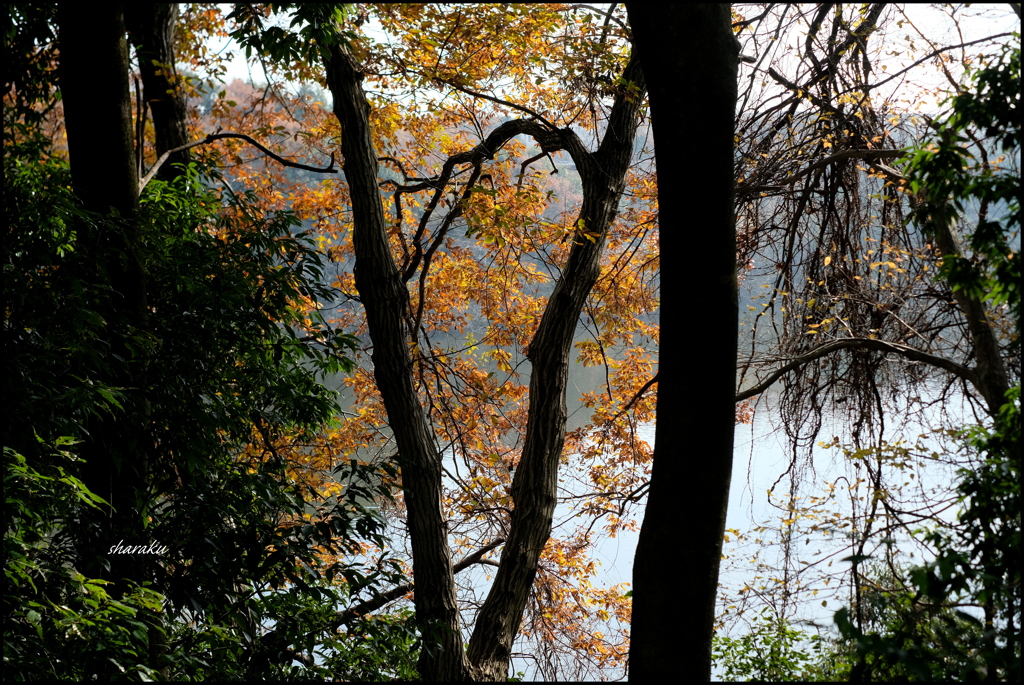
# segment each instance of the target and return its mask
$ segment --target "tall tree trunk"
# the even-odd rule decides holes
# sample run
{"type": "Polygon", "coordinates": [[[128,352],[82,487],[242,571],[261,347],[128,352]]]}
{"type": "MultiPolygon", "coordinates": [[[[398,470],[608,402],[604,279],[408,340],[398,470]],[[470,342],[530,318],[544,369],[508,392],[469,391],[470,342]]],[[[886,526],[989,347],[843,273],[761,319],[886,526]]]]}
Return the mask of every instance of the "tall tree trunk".
{"type": "MultiPolygon", "coordinates": [[[[115,597],[130,589],[126,580],[141,584],[146,574],[130,555],[107,555],[108,548],[122,540],[127,544],[142,544],[143,530],[139,504],[146,495],[149,451],[148,408],[144,394],[146,353],[139,349],[140,336],[147,324],[146,285],[137,223],[138,189],[128,76],[128,52],[121,4],[60,4],[58,12],[60,59],[59,72],[74,192],[85,209],[96,214],[96,219],[78,222],[78,249],[95,254],[95,278],[110,284],[109,296],[98,308],[105,321],[110,350],[110,375],[102,381],[124,390],[123,411],[89,420],[89,437],[83,445],[83,482],[112,505],[113,512],[86,510],[82,536],[81,570],[89,577],[112,580],[111,594],[115,597]]],[[[104,660],[96,668],[110,668],[104,660]]]]}
{"type": "MultiPolygon", "coordinates": [[[[138,231],[135,221],[138,205],[138,181],[134,159],[134,141],[128,85],[128,54],[121,6],[114,4],[97,7],[63,3],[59,7],[60,79],[74,192],[85,208],[103,218],[95,222],[82,222],[79,245],[96,253],[97,278],[108,277],[111,290],[103,312],[113,352],[110,384],[127,390],[137,400],[139,362],[131,362],[132,354],[125,346],[126,338],[144,327],[146,316],[145,280],[138,245],[138,231]]],[[[102,523],[106,537],[111,538],[107,545],[92,552],[96,556],[88,566],[94,577],[110,578],[116,582],[132,575],[130,568],[120,568],[126,557],[114,555],[110,572],[102,570],[106,547],[118,543],[117,536],[134,530],[135,506],[145,475],[143,431],[134,402],[127,404],[125,413],[95,419],[90,429],[90,440],[84,445],[86,456],[84,480],[93,491],[111,503],[116,513],[102,523]]]]}
{"type": "Polygon", "coordinates": [[[731,31],[728,4],[627,4],[631,28],[648,84],[657,164],[662,281],[660,311],[661,327],[656,435],[650,489],[635,558],[629,676],[631,680],[703,682],[710,680],[711,646],[720,562],[731,475],[735,410],[737,319],[736,253],[733,202],[733,147],[738,47],[731,31]],[[699,280],[679,283],[666,278],[668,266],[699,271],[699,280]]]}
{"type": "MultiPolygon", "coordinates": [[[[174,42],[179,5],[167,3],[133,3],[126,8],[125,22],[137,54],[143,87],[143,97],[152,116],[155,133],[156,153],[158,157],[167,151],[187,144],[186,111],[185,100],[179,87],[175,65],[174,42]]],[[[174,153],[161,168],[157,177],[167,180],[180,176],[183,171],[175,164],[188,164],[189,154],[187,150],[174,153]]]]}
{"type": "Polygon", "coordinates": [[[447,523],[443,515],[441,457],[436,449],[413,383],[412,366],[403,320],[410,298],[390,251],[384,213],[378,188],[378,160],[373,146],[369,121],[370,108],[361,85],[362,76],[355,61],[342,45],[333,45],[325,62],[328,84],[333,96],[335,113],[341,125],[345,175],[350,189],[354,223],[353,240],[356,257],[355,279],[365,309],[373,350],[374,372],[398,449],[413,554],[414,596],[417,618],[426,637],[432,630],[440,643],[435,650],[422,650],[418,674],[426,681],[465,680],[468,670],[455,595],[452,561],[448,547],[447,523]]]}
{"type": "Polygon", "coordinates": [[[645,92],[644,76],[634,55],[621,76],[634,90],[626,88],[616,97],[601,144],[594,154],[589,153],[569,128],[559,131],[560,141],[548,144],[569,151],[580,173],[584,197],[577,224],[586,228],[593,240],[576,236],[566,264],[545,309],[544,315],[528,351],[532,363],[528,421],[522,455],[512,483],[513,510],[510,530],[491,589],[479,614],[469,646],[469,656],[474,665],[480,668],[485,680],[506,680],[512,648],[537,570],[540,556],[549,538],[556,501],[558,465],[564,445],[566,421],[565,395],[568,379],[569,355],[580,313],[600,273],[600,262],[608,231],[616,215],[630,165],[645,92]]]}

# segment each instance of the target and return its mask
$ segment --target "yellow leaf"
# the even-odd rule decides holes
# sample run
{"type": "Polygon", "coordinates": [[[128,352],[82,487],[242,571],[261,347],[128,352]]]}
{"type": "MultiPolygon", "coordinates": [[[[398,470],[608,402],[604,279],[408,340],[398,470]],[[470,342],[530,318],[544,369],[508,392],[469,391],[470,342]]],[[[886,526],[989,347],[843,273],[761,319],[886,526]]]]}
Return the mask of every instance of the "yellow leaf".
{"type": "Polygon", "coordinates": [[[824,260],[824,265],[827,266],[831,263],[832,259],[832,257],[830,256],[826,256],[824,260]]]}

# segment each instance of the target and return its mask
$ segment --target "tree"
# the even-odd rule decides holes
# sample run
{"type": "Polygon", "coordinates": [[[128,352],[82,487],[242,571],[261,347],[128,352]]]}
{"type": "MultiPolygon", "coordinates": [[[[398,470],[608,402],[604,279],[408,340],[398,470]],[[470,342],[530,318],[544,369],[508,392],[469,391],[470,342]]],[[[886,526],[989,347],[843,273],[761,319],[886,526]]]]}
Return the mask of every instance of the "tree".
{"type": "MultiPolygon", "coordinates": [[[[336,16],[303,9],[295,12],[295,24],[322,28],[311,34],[320,50],[339,122],[352,217],[355,281],[373,345],[374,373],[394,436],[413,553],[416,610],[421,629],[438,635],[439,648],[421,652],[420,676],[429,679],[505,679],[512,648],[551,529],[565,438],[567,369],[576,323],[601,272],[601,256],[625,186],[643,101],[644,83],[637,61],[622,55],[606,126],[596,150],[591,151],[571,128],[559,127],[528,107],[516,106],[532,118],[508,120],[484,135],[475,147],[447,157],[439,174],[417,186],[409,177],[394,193],[428,191],[433,195],[419,218],[419,229],[411,238],[414,251],[397,260],[393,246],[400,238],[385,219],[378,183],[378,159],[368,106],[362,87],[363,70],[350,42],[331,34],[336,16]],[[504,548],[493,585],[478,613],[467,653],[463,653],[461,620],[456,602],[452,557],[442,495],[442,454],[432,434],[422,403],[422,375],[431,361],[421,350],[431,349],[420,328],[431,261],[456,217],[470,208],[478,195],[486,199],[482,167],[516,136],[530,135],[546,155],[565,149],[582,178],[583,204],[571,228],[560,232],[570,243],[552,290],[529,333],[528,358],[532,365],[527,426],[503,510],[511,512],[500,518],[504,548]],[[450,213],[426,230],[459,165],[470,174],[450,213]],[[419,303],[413,300],[405,284],[419,274],[419,303]]],[[[291,64],[305,53],[281,31],[263,30],[262,16],[244,11],[235,12],[244,25],[237,35],[271,56],[291,64]]],[[[475,87],[435,64],[423,78],[444,82],[465,93],[475,87]]],[[[462,13],[452,26],[451,46],[462,50],[453,34],[462,32],[462,13]]],[[[480,28],[495,20],[486,9],[474,20],[480,28]]]]}
{"type": "MultiPolygon", "coordinates": [[[[954,294],[945,283],[931,278],[940,265],[936,241],[905,221],[916,202],[898,162],[908,145],[931,128],[915,108],[931,94],[926,88],[909,89],[918,66],[934,58],[954,89],[956,66],[1011,35],[1004,33],[946,44],[935,42],[897,8],[875,4],[856,8],[834,6],[749,9],[735,22],[754,69],[741,92],[738,128],[737,206],[740,268],[746,282],[766,291],[744,293],[749,316],[738,400],[758,396],[757,409],[778,406],[792,454],[770,496],[780,518],[748,536],[755,556],[778,555],[763,563],[762,578],[740,582],[723,595],[726,621],[765,601],[785,617],[801,610],[798,597],[821,603],[847,587],[855,596],[861,586],[859,568],[868,554],[894,558],[915,527],[939,517],[950,501],[946,494],[923,494],[913,478],[943,468],[942,448],[898,440],[914,421],[925,426],[914,434],[963,424],[953,409],[962,394],[979,417],[994,410],[990,398],[1001,397],[989,371],[1002,365],[1010,379],[1019,376],[1019,354],[1014,351],[1011,320],[1004,309],[954,294]],[[815,447],[847,442],[846,460],[823,465],[815,447]],[[800,26],[800,40],[772,42],[773,37],[800,26]],[[817,437],[825,425],[834,426],[835,441],[817,437]],[[841,495],[849,497],[843,513],[831,512],[841,495]],[[899,40],[892,35],[894,25],[910,34],[899,40]],[[769,544],[769,527],[776,529],[778,544],[769,544]],[[882,57],[896,52],[900,68],[882,57]],[[889,89],[902,78],[907,90],[889,89]],[[853,559],[852,565],[835,563],[845,555],[853,559]]],[[[981,160],[985,166],[1015,163],[992,155],[981,160]]],[[[957,234],[971,230],[959,223],[957,234]]]]}
{"type": "MultiPolygon", "coordinates": [[[[154,148],[158,156],[168,151],[184,147],[189,141],[187,137],[185,103],[179,77],[176,72],[175,39],[179,11],[176,3],[139,3],[127,8],[125,20],[134,47],[143,88],[143,98],[145,105],[140,108],[137,127],[144,129],[146,112],[152,112],[154,131],[154,148]]],[[[188,150],[181,150],[172,154],[159,171],[163,179],[172,179],[179,175],[189,159],[188,150]]],[[[141,150],[136,150],[141,164],[141,150]]]]}
{"type": "MultiPolygon", "coordinates": [[[[1005,47],[999,59],[971,74],[975,87],[952,98],[950,118],[937,127],[937,141],[916,150],[910,158],[906,175],[921,201],[915,216],[943,249],[942,277],[949,283],[970,320],[970,331],[977,338],[993,337],[978,346],[978,375],[995,424],[990,428],[978,427],[965,431],[970,447],[983,457],[977,468],[960,470],[958,489],[964,506],[952,531],[934,530],[929,533],[938,551],[935,561],[909,571],[917,590],[911,604],[923,602],[942,607],[974,600],[984,611],[984,622],[963,611],[938,628],[939,650],[905,639],[919,627],[917,616],[902,616],[885,632],[870,632],[851,624],[844,609],[835,617],[845,637],[855,640],[859,658],[853,674],[858,678],[870,674],[874,663],[906,662],[913,675],[921,679],[1019,679],[1021,650],[1020,529],[1020,387],[1008,388],[1007,374],[981,303],[986,301],[1009,308],[1015,331],[1010,345],[1020,347],[1020,251],[1011,246],[1012,237],[1020,232],[1019,174],[994,172],[988,165],[974,165],[974,154],[963,145],[977,129],[996,142],[1004,154],[1020,156],[1020,48],[1005,47]],[[966,251],[960,244],[952,227],[969,200],[980,201],[982,210],[966,251]],[[982,634],[980,639],[964,641],[964,625],[982,634]],[[1002,218],[986,219],[988,206],[1006,211],[1002,218]]],[[[985,146],[979,146],[978,154],[986,155],[985,146]]]]}
{"type": "MultiPolygon", "coordinates": [[[[788,669],[774,678],[839,680],[1012,680],[1020,665],[1019,576],[1019,388],[1006,388],[1010,379],[1019,377],[1019,364],[1013,364],[1019,343],[1019,248],[1013,247],[1013,236],[1019,235],[1019,174],[1012,161],[1019,156],[1019,124],[1013,112],[1019,100],[1019,47],[1003,46],[1001,57],[984,59],[985,68],[973,72],[977,87],[957,90],[946,122],[929,122],[936,140],[907,151],[902,172],[887,167],[886,177],[906,184],[915,222],[938,246],[940,280],[951,285],[948,298],[959,306],[965,340],[973,341],[976,367],[953,366],[944,357],[924,357],[920,360],[954,372],[977,389],[993,427],[959,430],[956,448],[968,455],[956,473],[954,500],[935,498],[923,512],[905,498],[888,473],[911,477],[929,460],[922,447],[883,443],[844,451],[845,459],[867,470],[850,489],[866,486],[864,513],[854,520],[826,516],[823,505],[832,495],[811,499],[811,506],[797,507],[791,498],[785,515],[783,541],[796,545],[795,522],[802,518],[811,522],[810,531],[853,524],[851,605],[835,615],[842,638],[825,643],[820,668],[801,672],[792,667],[806,655],[794,645],[784,649],[781,661],[788,669]],[[934,526],[924,536],[934,560],[920,567],[901,562],[894,544],[898,531],[923,522],[934,526]],[[949,524],[930,513],[960,504],[956,522],[949,524]]],[[[775,647],[786,641],[791,629],[784,622],[773,632],[756,629],[742,639],[716,638],[723,647],[718,657],[733,673],[780,663],[775,647]]],[[[791,578],[782,590],[811,589],[791,578]]],[[[948,458],[935,452],[929,459],[948,458]]]]}
{"type": "MultiPolygon", "coordinates": [[[[355,464],[332,465],[348,491],[327,497],[302,481],[304,465],[287,458],[320,431],[336,409],[336,398],[318,379],[349,368],[353,338],[327,327],[305,304],[323,296],[321,261],[291,215],[256,212],[254,195],[205,189],[196,166],[178,168],[171,181],[153,180],[141,197],[127,87],[127,51],[119,12],[77,15],[63,6],[57,16],[60,45],[60,93],[67,120],[71,164],[46,139],[36,108],[56,95],[50,68],[21,71],[5,103],[4,206],[9,231],[4,245],[5,379],[13,411],[4,423],[5,503],[5,669],[23,677],[89,678],[93,677],[238,678],[328,676],[306,652],[325,644],[339,669],[355,645],[337,639],[332,624],[308,611],[311,600],[342,603],[396,574],[353,560],[366,540],[380,547],[380,520],[359,503],[378,494],[366,469],[355,464]],[[166,550],[158,557],[119,554],[114,548],[144,546],[147,541],[166,550]],[[91,87],[99,88],[105,103],[90,110],[91,87]],[[262,632],[266,622],[277,622],[270,640],[262,632]]],[[[7,49],[35,52],[21,63],[50,65],[55,18],[47,8],[19,6],[14,31],[7,33],[7,49]]],[[[397,635],[396,650],[412,646],[404,625],[382,623],[365,631],[381,640],[397,635]]],[[[410,672],[394,666],[356,670],[361,678],[410,672]]]]}
{"type": "MultiPolygon", "coordinates": [[[[550,534],[557,483],[557,469],[564,445],[567,370],[575,323],[598,276],[601,252],[624,186],[644,90],[642,75],[634,57],[620,76],[626,85],[616,98],[601,145],[592,154],[572,131],[525,120],[507,122],[493,131],[473,151],[449,159],[445,166],[450,171],[457,163],[478,166],[514,136],[525,133],[534,137],[546,153],[566,148],[583,178],[584,200],[569,255],[530,345],[531,374],[530,413],[523,449],[511,486],[513,509],[497,576],[477,619],[466,657],[461,650],[461,628],[455,600],[451,555],[447,548],[447,529],[441,510],[441,456],[432,439],[413,384],[412,363],[407,354],[408,336],[403,314],[411,313],[409,297],[388,246],[387,229],[376,181],[377,164],[367,117],[367,105],[359,83],[358,64],[340,43],[333,43],[323,61],[342,129],[342,145],[353,204],[357,286],[367,312],[377,379],[395,435],[414,553],[414,574],[431,589],[416,595],[417,615],[424,629],[435,624],[445,631],[438,653],[421,656],[420,676],[430,679],[461,679],[470,673],[493,681],[506,678],[512,644],[533,583],[540,554],[550,534]]],[[[444,188],[447,173],[434,183],[444,188]]]]}
{"type": "MultiPolygon", "coordinates": [[[[441,455],[454,457],[441,481],[442,503],[455,542],[467,557],[483,563],[496,540],[504,541],[512,467],[518,465],[529,413],[523,410],[524,387],[516,382],[518,364],[534,352],[534,329],[568,255],[567,235],[580,226],[544,209],[547,185],[527,175],[531,165],[544,158],[543,146],[528,152],[512,142],[479,172],[467,163],[463,184],[446,162],[469,153],[506,119],[526,114],[541,123],[558,119],[596,125],[617,91],[614,76],[625,61],[604,46],[626,46],[620,14],[612,10],[599,22],[582,10],[566,21],[553,12],[428,6],[388,9],[375,15],[389,39],[379,42],[357,35],[366,14],[350,19],[349,45],[373,100],[368,119],[389,221],[386,244],[409,291],[409,351],[414,385],[441,455]],[[481,340],[500,348],[481,353],[488,368],[470,352],[481,340]],[[468,240],[452,232],[465,225],[468,240]],[[423,108],[408,108],[415,97],[423,108]]],[[[821,397],[849,384],[856,390],[857,429],[871,433],[884,370],[902,371],[895,358],[924,362],[968,380],[967,343],[943,357],[940,336],[959,321],[941,293],[927,293],[937,304],[896,315],[927,336],[908,345],[906,331],[880,309],[895,282],[902,288],[918,283],[930,257],[924,254],[908,276],[880,260],[863,260],[861,249],[873,249],[853,218],[880,208],[888,231],[901,210],[899,191],[881,179],[862,182],[856,165],[869,161],[878,172],[901,153],[883,115],[885,103],[850,95],[851,86],[868,93],[884,4],[857,8],[831,6],[808,14],[782,5],[751,18],[736,17],[735,29],[760,27],[766,43],[794,17],[811,26],[794,75],[773,61],[761,73],[784,92],[779,101],[760,101],[744,112],[738,132],[739,215],[744,218],[737,264],[751,278],[771,274],[773,302],[795,315],[761,320],[761,329],[777,325],[784,341],[749,380],[753,364],[744,365],[740,404],[784,379],[794,433],[806,441],[821,417],[821,397]],[[839,273],[810,282],[807,293],[792,294],[805,278],[827,271],[839,273]],[[807,392],[791,380],[797,373],[826,390],[807,392]],[[867,195],[874,182],[885,191],[867,195]],[[841,361],[819,367],[824,357],[841,361]],[[836,254],[826,254],[834,237],[836,254]]],[[[606,516],[611,533],[630,525],[629,510],[645,492],[648,455],[636,435],[636,423],[651,415],[651,356],[633,349],[611,351],[616,344],[634,345],[634,330],[654,338],[643,284],[658,256],[643,239],[655,218],[646,205],[653,196],[652,179],[641,166],[628,181],[634,195],[608,237],[612,245],[585,317],[594,338],[576,343],[583,363],[607,364],[606,391],[585,397],[594,421],[569,435],[559,478],[584,473],[588,495],[564,494],[589,521],[606,516]]],[[[336,208],[349,206],[349,187],[343,183],[315,189],[250,176],[246,181],[264,189],[280,188],[309,211],[339,263],[340,319],[361,327],[362,298],[351,275],[353,225],[336,208]]],[[[295,35],[274,27],[260,32],[263,18],[255,15],[246,33],[289,74],[310,74],[309,40],[327,21],[299,13],[295,35]]],[[[360,401],[338,435],[338,445],[377,445],[381,455],[403,454],[379,427],[389,419],[366,371],[351,386],[360,401]]],[[[585,524],[571,537],[551,540],[540,559],[538,590],[546,597],[570,585],[591,528],[585,524]],[[559,559],[548,575],[544,559],[559,559]]],[[[553,639],[573,621],[544,619],[560,609],[550,601],[540,606],[526,630],[553,639]]],[[[318,117],[307,140],[324,155],[345,131],[318,117]]],[[[925,249],[898,227],[890,249],[925,249]]],[[[259,120],[267,130],[295,118],[259,120]]],[[[757,97],[753,79],[743,101],[757,97]]],[[[266,90],[281,99],[280,83],[266,90]]],[[[572,596],[592,598],[577,585],[572,596]]],[[[572,639],[573,647],[596,642],[572,639]]]]}
{"type": "MultiPolygon", "coordinates": [[[[155,217],[164,212],[184,225],[260,229],[236,232],[255,249],[220,264],[241,265],[258,254],[288,265],[293,275],[313,268],[313,253],[274,249],[299,230],[284,211],[316,233],[318,250],[334,260],[332,291],[305,291],[308,301],[272,296],[259,280],[232,280],[231,272],[271,273],[244,266],[221,271],[234,295],[202,298],[204,280],[195,277],[189,300],[219,313],[215,318],[242,328],[241,342],[228,328],[209,339],[174,298],[158,302],[155,283],[172,284],[187,278],[184,265],[211,246],[177,238],[154,249],[146,224],[126,225],[140,232],[146,306],[133,324],[132,311],[102,280],[89,293],[141,337],[124,333],[114,343],[141,353],[105,375],[102,387],[137,417],[158,416],[173,393],[193,400],[171,404],[181,417],[208,398],[261,388],[280,359],[300,359],[320,332],[300,332],[281,341],[273,325],[248,327],[244,319],[291,321],[301,329],[321,316],[334,328],[370,335],[356,356],[366,363],[342,384],[353,398],[338,426],[299,434],[283,427],[264,436],[241,399],[224,409],[238,432],[224,443],[211,439],[203,450],[157,443],[143,475],[176,503],[225,502],[203,523],[231,519],[220,528],[240,554],[217,557],[225,565],[260,560],[285,599],[271,607],[235,567],[219,579],[215,567],[174,569],[175,607],[189,602],[189,588],[226,588],[195,600],[206,603],[203,651],[225,648],[247,674],[289,672],[270,663],[280,654],[308,657],[310,639],[321,645],[350,638],[331,632],[414,591],[422,644],[420,675],[504,679],[516,633],[538,645],[531,651],[544,675],[558,676],[558,658],[579,658],[572,676],[625,661],[630,600],[621,589],[589,586],[595,563],[587,554],[601,528],[611,534],[634,527],[652,456],[640,428],[654,417],[652,347],[660,341],[652,313],[659,307],[653,166],[644,159],[642,51],[633,54],[632,40],[620,5],[602,11],[566,6],[525,7],[416,5],[351,8],[340,40],[333,32],[338,12],[302,5],[271,26],[270,7],[241,6],[234,12],[240,34],[268,72],[267,87],[213,84],[202,112],[187,104],[189,149],[199,174],[241,203],[218,201],[224,224],[207,216],[205,194],[185,202],[171,184],[149,183],[155,217]],[[339,600],[339,588],[278,572],[298,556],[304,526],[278,532],[266,497],[231,498],[288,477],[322,494],[336,493],[336,454],[403,470],[400,481],[384,474],[384,486],[401,486],[396,513],[408,512],[415,585],[402,581],[373,598],[339,600]],[[197,396],[163,373],[152,338],[161,338],[166,320],[202,339],[237,341],[219,349],[228,391],[196,373],[197,396]],[[563,436],[569,350],[602,381],[580,403],[591,419],[563,436]],[[211,445],[226,473],[204,489],[203,469],[177,485],[176,459],[201,464],[211,445]],[[285,79],[319,80],[333,95],[337,118],[315,101],[316,87],[290,96],[285,79]],[[229,635],[261,633],[259,644],[217,643],[214,627],[230,619],[229,635]],[[474,594],[499,566],[489,599],[477,601],[474,594]],[[371,11],[388,41],[362,30],[371,11]],[[303,616],[260,628],[261,617],[303,616]],[[332,175],[340,142],[345,177],[332,175]],[[156,255],[191,255],[158,267],[156,255]],[[289,160],[333,158],[313,168],[289,160]],[[237,350],[252,352],[231,372],[237,350]],[[262,553],[278,539],[284,555],[262,553]],[[146,378],[145,388],[113,378],[146,378]]],[[[925,277],[936,261],[928,245],[900,221],[908,203],[890,161],[900,156],[911,123],[890,117],[898,105],[878,96],[883,28],[898,9],[876,4],[805,9],[782,4],[733,18],[761,79],[744,80],[736,142],[737,215],[741,218],[736,268],[750,283],[774,285],[752,341],[782,341],[771,352],[743,366],[739,404],[782,382],[785,411],[794,437],[811,443],[830,400],[853,408],[854,443],[871,443],[888,379],[931,365],[987,400],[972,334],[951,295],[925,277]],[[772,38],[791,22],[806,28],[791,65],[772,38]],[[865,238],[861,218],[882,217],[865,238]],[[779,90],[761,98],[757,86],[763,80],[779,90]]],[[[215,10],[186,8],[174,43],[191,70],[202,71],[201,33],[223,31],[215,10]]],[[[127,22],[137,51],[167,77],[168,23],[138,28],[127,22]]],[[[179,152],[135,115],[135,168],[179,152]]],[[[285,399],[257,392],[259,417],[268,426],[278,408],[300,409],[309,384],[272,384],[285,399]]],[[[55,59],[10,59],[15,82],[31,86],[55,59]]],[[[714,519],[701,528],[706,551],[722,539],[716,507],[697,508],[714,519]]],[[[155,519],[172,531],[190,532],[187,505],[155,519]]],[[[854,445],[881,474],[883,450],[854,445]]],[[[719,502],[728,480],[723,469],[705,495],[719,502]]],[[[49,27],[22,8],[10,10],[25,26],[49,27]]],[[[8,30],[10,45],[34,54],[25,36],[8,30]]],[[[180,130],[181,108],[154,129],[180,130]]],[[[196,432],[197,423],[176,423],[179,438],[196,432]]],[[[179,168],[165,161],[159,171],[173,182],[179,168]]],[[[191,90],[184,77],[155,84],[191,90]]],[[[663,380],[667,403],[682,386],[663,380]]],[[[118,435],[115,419],[90,419],[118,435]]]]}
{"type": "Polygon", "coordinates": [[[738,50],[727,5],[660,5],[656,9],[629,4],[630,23],[648,84],[658,172],[659,246],[661,259],[682,264],[699,256],[705,286],[697,310],[681,290],[663,290],[660,306],[662,351],[659,360],[656,438],[647,504],[635,558],[630,661],[630,679],[682,678],[694,681],[710,680],[712,640],[722,545],[731,476],[735,412],[736,332],[737,328],[736,249],[732,197],[734,120],[738,50]],[[712,332],[713,344],[695,338],[682,327],[669,324],[694,315],[712,332]],[[693,393],[691,359],[702,359],[701,394],[693,393]],[[665,563],[665,546],[680,550],[683,565],[665,563]],[[679,484],[697,478],[700,487],[680,498],[679,484]],[[700,207],[700,229],[685,230],[696,207],[700,207]],[[689,154],[704,161],[700,166],[674,163],[689,154]],[[686,88],[680,88],[676,75],[689,72],[686,88]],[[694,92],[702,94],[699,108],[691,103],[694,92]],[[692,132],[702,132],[694,143],[692,132]]]}

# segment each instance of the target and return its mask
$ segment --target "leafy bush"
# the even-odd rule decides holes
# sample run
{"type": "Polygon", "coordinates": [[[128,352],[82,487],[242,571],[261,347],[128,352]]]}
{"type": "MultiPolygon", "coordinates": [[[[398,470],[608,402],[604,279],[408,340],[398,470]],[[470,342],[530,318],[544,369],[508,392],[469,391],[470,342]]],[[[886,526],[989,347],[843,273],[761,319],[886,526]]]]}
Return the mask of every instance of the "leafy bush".
{"type": "Polygon", "coordinates": [[[24,456],[10,448],[4,447],[4,570],[6,582],[4,592],[4,677],[19,680],[84,680],[102,671],[130,679],[152,680],[159,675],[152,667],[151,636],[164,634],[160,617],[164,598],[152,589],[136,587],[118,599],[108,595],[108,581],[86,578],[73,567],[74,557],[62,533],[62,525],[74,519],[78,506],[96,507],[105,503],[65,469],[79,460],[72,452],[74,440],[60,437],[54,445],[42,445],[53,461],[47,476],[28,465],[24,456]]]}
{"type": "Polygon", "coordinates": [[[83,242],[83,225],[93,233],[122,230],[116,218],[94,216],[80,210],[72,197],[66,161],[40,158],[37,147],[5,146],[4,206],[10,232],[4,245],[5,337],[5,389],[11,420],[4,422],[5,468],[5,674],[12,679],[61,678],[285,679],[330,678],[334,667],[365,679],[413,674],[415,637],[404,620],[368,622],[358,639],[338,636],[332,616],[350,597],[402,579],[399,570],[385,561],[368,569],[360,554],[365,541],[383,548],[383,520],[360,504],[391,493],[381,485],[380,467],[349,462],[338,468],[347,493],[325,504],[314,483],[292,477],[303,451],[335,415],[337,397],[320,382],[322,375],[350,369],[355,338],[329,328],[306,304],[329,299],[321,259],[292,214],[258,214],[253,198],[227,193],[223,199],[203,186],[196,166],[175,183],[150,182],[140,216],[149,313],[143,329],[117,317],[117,298],[102,265],[121,258],[102,245],[83,242]],[[89,455],[99,449],[97,425],[116,446],[125,459],[145,453],[144,484],[115,510],[83,484],[89,455]],[[165,555],[138,555],[125,561],[106,555],[109,546],[139,530],[170,551],[165,555]],[[121,387],[116,379],[132,379],[137,387],[121,387]]]}
{"type": "Polygon", "coordinates": [[[766,607],[754,621],[749,632],[738,638],[714,635],[712,659],[717,667],[724,669],[725,681],[788,682],[814,680],[814,667],[820,656],[823,644],[819,637],[794,628],[789,622],[775,615],[773,609],[766,607]]]}

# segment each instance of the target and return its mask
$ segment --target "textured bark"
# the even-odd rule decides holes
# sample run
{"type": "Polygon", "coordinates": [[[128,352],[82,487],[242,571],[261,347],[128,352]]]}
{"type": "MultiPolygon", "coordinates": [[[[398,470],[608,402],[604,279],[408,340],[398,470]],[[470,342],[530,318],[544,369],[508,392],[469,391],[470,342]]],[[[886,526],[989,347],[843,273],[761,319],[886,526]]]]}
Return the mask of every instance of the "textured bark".
{"type": "Polygon", "coordinates": [[[629,167],[645,89],[639,62],[633,57],[624,71],[623,78],[639,88],[632,95],[620,94],[615,100],[604,138],[597,151],[591,155],[569,129],[560,131],[559,147],[570,152],[581,176],[584,200],[578,219],[595,240],[576,238],[563,272],[546,306],[543,318],[528,350],[532,364],[528,422],[522,455],[512,483],[513,510],[510,532],[493,585],[479,614],[469,647],[469,657],[488,680],[505,680],[512,646],[532,587],[540,555],[550,535],[557,490],[557,472],[565,436],[566,414],[565,394],[568,378],[569,354],[579,315],[600,272],[600,260],[608,230],[615,217],[629,167]]]}
{"type": "MultiPolygon", "coordinates": [[[[163,3],[134,3],[127,6],[125,16],[126,25],[137,54],[143,89],[143,97],[151,113],[155,132],[156,152],[158,157],[167,151],[184,146],[189,142],[187,138],[185,101],[175,82],[176,78],[174,46],[175,33],[178,16],[178,5],[163,3]]],[[[189,154],[186,149],[172,154],[158,173],[158,177],[168,181],[183,173],[175,164],[188,164],[189,154]]]]}
{"type": "Polygon", "coordinates": [[[475,164],[492,156],[507,141],[523,132],[534,137],[545,151],[568,150],[581,174],[585,198],[580,217],[591,239],[578,235],[529,350],[532,363],[529,418],[523,454],[512,485],[514,508],[509,533],[494,584],[477,619],[466,659],[455,598],[453,572],[441,502],[441,457],[433,441],[413,383],[412,367],[403,315],[408,311],[409,297],[404,278],[391,256],[377,178],[378,165],[369,129],[369,107],[362,90],[358,67],[343,46],[333,46],[325,63],[328,83],[342,128],[342,146],[354,217],[355,278],[366,312],[373,353],[374,371],[398,448],[413,554],[416,612],[421,625],[441,627],[441,650],[421,655],[420,676],[427,680],[506,680],[511,649],[535,577],[540,554],[550,536],[557,486],[557,469],[564,444],[566,416],[565,399],[571,344],[582,307],[599,274],[601,254],[624,187],[643,99],[643,80],[637,60],[631,60],[623,75],[640,89],[621,93],[614,104],[604,139],[597,151],[591,154],[570,129],[555,130],[536,121],[511,120],[496,128],[478,147],[447,160],[439,180],[442,184],[456,164],[475,164]]]}
{"type": "Polygon", "coordinates": [[[731,476],[735,407],[735,377],[737,342],[736,254],[732,198],[733,146],[738,46],[731,32],[729,5],[671,4],[627,4],[630,23],[648,84],[657,163],[661,264],[692,269],[685,288],[663,279],[660,308],[661,327],[656,437],[649,494],[635,558],[629,680],[705,682],[710,679],[712,637],[720,560],[731,476]],[[678,324],[683,321],[695,322],[703,334],[697,335],[678,324]]]}
{"type": "Polygon", "coordinates": [[[433,441],[413,383],[412,367],[403,320],[410,298],[390,251],[377,177],[378,164],[369,123],[370,108],[363,91],[357,65],[342,45],[333,45],[325,64],[328,84],[334,99],[335,113],[341,124],[345,176],[349,185],[354,221],[353,241],[356,257],[355,279],[366,313],[373,350],[374,374],[383,399],[398,450],[413,556],[416,616],[426,635],[436,627],[440,643],[438,652],[422,651],[419,666],[421,678],[428,680],[466,680],[468,671],[456,602],[452,562],[447,542],[447,523],[443,515],[441,499],[442,486],[441,457],[433,441]]]}

